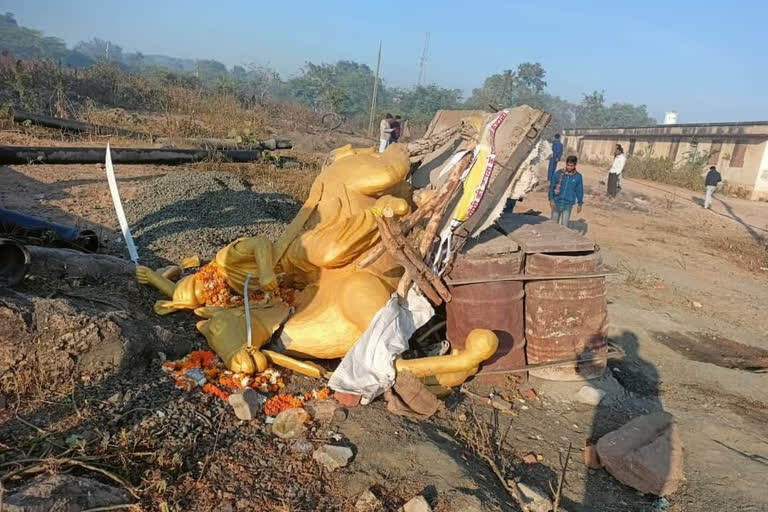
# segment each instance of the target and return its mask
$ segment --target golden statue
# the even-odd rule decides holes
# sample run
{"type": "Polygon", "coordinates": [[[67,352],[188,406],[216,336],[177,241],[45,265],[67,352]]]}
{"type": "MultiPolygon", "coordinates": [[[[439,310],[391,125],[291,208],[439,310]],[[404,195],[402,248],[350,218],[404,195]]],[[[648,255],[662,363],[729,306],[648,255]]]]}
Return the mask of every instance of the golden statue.
{"type": "MultiPolygon", "coordinates": [[[[381,154],[371,148],[355,149],[348,145],[332,151],[329,160],[314,182],[308,198],[294,220],[274,244],[262,237],[238,239],[220,250],[209,265],[175,283],[162,272],[137,266],[137,281],[156,287],[171,300],[156,301],[155,312],[165,314],[181,309],[192,309],[204,319],[196,325],[230,370],[249,373],[264,369],[268,361],[311,375],[323,375],[324,369],[312,363],[292,358],[328,359],[343,357],[367,328],[375,314],[387,303],[404,271],[386,254],[362,270],[355,264],[380,241],[376,218],[388,207],[399,217],[411,213],[410,186],[405,180],[410,168],[409,153],[405,145],[392,144],[381,154]],[[244,308],[231,308],[241,305],[240,298],[244,290],[247,276],[250,306],[251,339],[247,340],[244,308]],[[259,350],[281,326],[282,354],[259,350]],[[284,287],[296,288],[295,304],[285,304],[277,298],[284,287]],[[225,289],[213,287],[215,295],[211,296],[211,285],[206,276],[226,283],[225,289]]],[[[488,330],[489,336],[476,335],[477,343],[468,342],[465,354],[428,358],[440,363],[431,371],[428,362],[407,363],[420,375],[447,373],[444,383],[461,381],[476,372],[479,363],[495,351],[497,338],[488,330]]]]}

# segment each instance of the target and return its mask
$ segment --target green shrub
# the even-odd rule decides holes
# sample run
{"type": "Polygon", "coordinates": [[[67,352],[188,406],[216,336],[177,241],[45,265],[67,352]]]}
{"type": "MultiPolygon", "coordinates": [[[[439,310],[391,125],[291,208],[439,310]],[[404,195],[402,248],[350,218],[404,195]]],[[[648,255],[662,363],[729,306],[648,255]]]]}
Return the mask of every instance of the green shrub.
{"type": "Polygon", "coordinates": [[[687,155],[681,160],[677,162],[670,158],[664,157],[652,157],[645,153],[641,153],[628,157],[624,172],[626,177],[644,179],[678,186],[698,191],[703,185],[703,176],[706,170],[708,158],[704,152],[694,152],[687,155]]]}

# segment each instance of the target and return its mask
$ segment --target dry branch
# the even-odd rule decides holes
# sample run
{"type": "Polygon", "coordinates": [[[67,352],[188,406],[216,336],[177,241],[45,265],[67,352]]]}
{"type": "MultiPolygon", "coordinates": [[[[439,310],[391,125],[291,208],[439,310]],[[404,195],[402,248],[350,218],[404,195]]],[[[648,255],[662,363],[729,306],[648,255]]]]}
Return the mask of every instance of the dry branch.
{"type": "Polygon", "coordinates": [[[392,233],[390,228],[392,221],[390,218],[390,223],[385,222],[386,217],[378,217],[377,222],[383,245],[388,253],[392,256],[396,263],[404,267],[406,274],[418,283],[421,290],[432,303],[439,304],[443,301],[438,294],[426,280],[422,278],[419,270],[416,266],[405,254],[392,233]]]}
{"type": "MultiPolygon", "coordinates": [[[[423,219],[431,214],[436,215],[442,218],[445,207],[450,200],[457,188],[462,174],[471,163],[473,154],[472,148],[469,148],[468,153],[453,167],[446,182],[442,185],[437,194],[420,207],[402,220],[399,227],[402,233],[406,235],[423,219]],[[439,209],[439,214],[435,211],[439,209]]],[[[380,244],[372,249],[358,264],[358,268],[365,268],[373,263],[384,254],[385,250],[384,245],[380,244]]]]}

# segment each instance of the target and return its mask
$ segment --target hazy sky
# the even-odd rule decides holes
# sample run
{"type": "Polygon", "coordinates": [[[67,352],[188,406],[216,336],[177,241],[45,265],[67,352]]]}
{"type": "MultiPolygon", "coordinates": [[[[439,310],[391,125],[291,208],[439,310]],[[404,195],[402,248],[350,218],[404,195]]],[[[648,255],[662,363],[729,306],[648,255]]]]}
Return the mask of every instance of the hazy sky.
{"type": "Polygon", "coordinates": [[[577,102],[586,91],[605,90],[607,100],[646,104],[651,115],[662,121],[664,110],[678,110],[680,122],[768,120],[768,67],[766,31],[768,1],[679,1],[609,2],[605,1],[551,2],[486,1],[482,2],[424,1],[335,2],[331,1],[163,0],[0,0],[0,11],[14,12],[20,24],[63,38],[69,45],[96,36],[120,44],[124,50],[192,58],[214,58],[228,65],[252,63],[272,66],[284,76],[295,74],[304,63],[349,59],[375,66],[378,41],[383,40],[382,76],[388,85],[407,86],[415,84],[426,31],[432,35],[426,71],[427,81],[469,92],[487,76],[526,61],[540,62],[547,71],[548,91],[577,102]]]}

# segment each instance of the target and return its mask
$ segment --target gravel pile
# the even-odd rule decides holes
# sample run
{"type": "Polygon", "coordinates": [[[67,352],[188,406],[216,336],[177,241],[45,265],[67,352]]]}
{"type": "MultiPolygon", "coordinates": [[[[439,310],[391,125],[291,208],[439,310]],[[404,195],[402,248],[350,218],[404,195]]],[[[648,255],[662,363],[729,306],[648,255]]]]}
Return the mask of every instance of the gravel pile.
{"type": "Polygon", "coordinates": [[[260,192],[257,185],[243,177],[220,171],[172,171],[167,174],[145,182],[141,193],[136,199],[125,202],[124,207],[142,263],[153,267],[178,262],[185,257],[197,254],[204,260],[212,258],[218,249],[239,237],[250,237],[262,235],[275,240],[283,230],[286,223],[293,219],[302,204],[284,194],[269,192],[260,192]]]}

